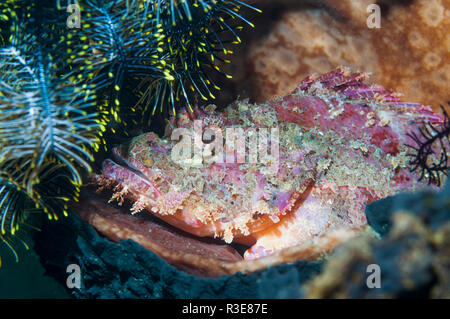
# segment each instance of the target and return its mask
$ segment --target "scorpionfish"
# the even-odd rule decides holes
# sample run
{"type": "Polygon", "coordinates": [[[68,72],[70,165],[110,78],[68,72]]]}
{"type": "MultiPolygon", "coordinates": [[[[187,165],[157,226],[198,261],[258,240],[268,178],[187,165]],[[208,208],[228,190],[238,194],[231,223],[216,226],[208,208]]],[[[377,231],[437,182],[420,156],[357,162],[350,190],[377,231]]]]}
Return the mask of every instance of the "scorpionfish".
{"type": "Polygon", "coordinates": [[[151,132],[135,137],[128,143],[113,148],[113,157],[104,161],[102,174],[94,176],[94,181],[102,188],[113,187],[114,193],[112,199],[122,203],[125,197],[133,202],[132,213],[145,210],[177,228],[200,237],[217,237],[228,243],[240,243],[250,246],[244,255],[245,260],[263,257],[285,248],[306,243],[333,230],[364,229],[367,223],[364,211],[367,203],[404,191],[424,187],[408,169],[408,132],[424,122],[439,123],[443,119],[423,104],[401,102],[397,95],[377,86],[366,84],[367,74],[351,72],[343,67],[326,74],[309,76],[290,94],[266,103],[255,105],[240,100],[219,113],[211,106],[191,112],[183,111],[169,121],[163,138],[151,132]]]}

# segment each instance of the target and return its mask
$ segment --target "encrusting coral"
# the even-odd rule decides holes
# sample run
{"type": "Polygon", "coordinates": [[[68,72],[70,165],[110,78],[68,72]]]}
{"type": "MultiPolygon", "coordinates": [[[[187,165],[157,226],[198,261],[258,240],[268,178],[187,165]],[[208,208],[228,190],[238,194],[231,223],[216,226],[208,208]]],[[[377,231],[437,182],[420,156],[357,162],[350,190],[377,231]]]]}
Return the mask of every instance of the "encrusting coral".
{"type": "Polygon", "coordinates": [[[450,82],[450,44],[448,34],[450,26],[450,0],[387,0],[377,2],[381,9],[381,28],[368,29],[367,21],[374,11],[367,11],[368,6],[376,1],[364,0],[350,0],[290,1],[256,0],[251,3],[257,5],[264,11],[262,15],[254,17],[254,22],[260,26],[254,33],[241,36],[248,44],[245,48],[237,49],[233,64],[225,68],[234,78],[224,89],[231,96],[249,97],[253,101],[260,102],[289,93],[307,75],[314,72],[322,73],[339,66],[344,65],[356,70],[372,73],[372,81],[381,85],[388,89],[403,93],[405,100],[433,105],[436,111],[443,102],[450,100],[449,90],[450,82]]]}
{"type": "MultiPolygon", "coordinates": [[[[132,240],[125,240],[114,242],[102,236],[87,223],[81,220],[74,215],[70,215],[68,219],[61,220],[60,225],[53,223],[47,223],[42,232],[35,233],[36,249],[44,266],[51,276],[55,277],[66,289],[67,274],[66,270],[67,264],[78,264],[83,270],[82,285],[81,289],[73,289],[68,292],[78,298],[236,298],[240,299],[253,298],[297,298],[302,296],[301,284],[311,279],[320,272],[321,262],[298,261],[288,265],[270,266],[250,274],[235,273],[232,275],[216,274],[217,278],[204,278],[204,273],[199,274],[194,272],[203,269],[195,266],[193,274],[186,273],[186,269],[180,270],[169,264],[155,253],[132,240]]],[[[179,248],[192,242],[180,240],[174,248],[179,248]]],[[[179,263],[188,251],[180,249],[179,263]]],[[[194,245],[190,250],[198,248],[194,245]]]]}

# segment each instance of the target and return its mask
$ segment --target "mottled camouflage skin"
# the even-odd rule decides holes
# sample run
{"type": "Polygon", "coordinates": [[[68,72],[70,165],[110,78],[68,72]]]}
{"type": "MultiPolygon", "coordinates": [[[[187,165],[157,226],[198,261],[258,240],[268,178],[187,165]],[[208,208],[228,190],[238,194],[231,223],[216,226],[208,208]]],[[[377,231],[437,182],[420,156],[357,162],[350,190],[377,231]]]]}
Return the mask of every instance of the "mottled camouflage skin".
{"type": "MultiPolygon", "coordinates": [[[[182,112],[168,124],[165,137],[161,138],[151,132],[134,138],[129,144],[114,148],[114,154],[129,164],[125,166],[111,160],[104,161],[103,174],[95,177],[96,182],[102,186],[115,186],[114,199],[128,198],[135,202],[131,212],[145,209],[174,226],[199,236],[215,236],[229,242],[233,241],[253,245],[244,255],[248,259],[262,257],[280,249],[304,243],[331,230],[362,228],[366,225],[364,210],[367,203],[403,191],[418,188],[417,177],[408,171],[407,132],[426,121],[439,123],[443,119],[432,113],[430,108],[420,104],[403,103],[393,94],[380,87],[365,84],[366,74],[352,73],[345,69],[339,69],[321,76],[310,76],[301,83],[296,91],[279,99],[257,106],[244,101],[234,103],[223,112],[215,112],[213,108],[193,112],[182,112]],[[226,128],[242,128],[244,133],[277,129],[279,150],[276,158],[272,150],[256,161],[250,159],[251,137],[244,139],[246,156],[239,160],[238,155],[226,158],[226,148],[230,142],[225,133],[226,128]],[[204,140],[211,140],[212,132],[223,132],[225,146],[222,161],[211,161],[211,156],[216,155],[219,149],[195,139],[195,131],[200,127],[204,140]],[[172,152],[182,142],[193,143],[191,156],[182,160],[174,159],[172,152]],[[182,140],[179,135],[179,128],[184,128],[182,140]]],[[[272,146],[276,141],[272,140],[265,146],[272,146]]]]}

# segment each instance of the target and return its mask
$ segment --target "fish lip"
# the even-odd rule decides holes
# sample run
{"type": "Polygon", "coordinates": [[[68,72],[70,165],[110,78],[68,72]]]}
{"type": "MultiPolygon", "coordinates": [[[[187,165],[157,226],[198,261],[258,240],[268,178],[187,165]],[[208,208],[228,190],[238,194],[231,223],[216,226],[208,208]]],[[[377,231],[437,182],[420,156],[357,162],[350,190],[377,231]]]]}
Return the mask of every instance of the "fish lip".
{"type": "Polygon", "coordinates": [[[108,197],[103,194],[95,194],[95,190],[84,188],[82,192],[80,202],[70,202],[71,209],[77,216],[89,224],[99,233],[112,242],[118,243],[122,240],[133,240],[146,249],[154,253],[181,271],[200,277],[213,278],[233,274],[238,271],[234,269],[240,264],[232,265],[243,261],[243,250],[239,246],[226,244],[217,239],[199,237],[177,228],[152,215],[139,214],[133,215],[126,213],[127,206],[122,207],[108,203],[108,197]],[[176,239],[176,249],[174,253],[174,246],[165,244],[166,238],[176,239]],[[126,230],[121,234],[114,231],[115,227],[126,230]],[[198,243],[199,253],[192,251],[191,247],[196,247],[198,243]],[[137,233],[137,237],[129,236],[137,233]],[[194,246],[186,245],[187,242],[194,246]],[[186,248],[191,249],[186,252],[186,248]]]}
{"type": "MultiPolygon", "coordinates": [[[[154,188],[153,182],[138,168],[127,160],[117,148],[111,152],[111,156],[103,163],[109,162],[114,165],[116,165],[138,177],[146,184],[151,187],[154,188]]],[[[293,201],[292,205],[288,205],[288,207],[284,207],[276,213],[280,219],[273,224],[277,224],[282,218],[295,212],[295,211],[301,204],[308,195],[315,184],[315,176],[306,179],[303,185],[306,188],[301,192],[293,190],[289,197],[290,202],[295,192],[299,196],[293,201]]],[[[234,243],[248,245],[246,246],[251,246],[250,242],[254,242],[255,240],[252,235],[235,234],[234,237],[235,238],[234,243]]],[[[171,225],[171,227],[177,228],[189,233],[189,231],[185,230],[181,227],[175,226],[166,220],[165,222],[171,225]]],[[[150,213],[161,219],[160,215],[150,211],[149,208],[146,208],[150,213]]],[[[191,235],[201,238],[206,236],[204,236],[193,233],[191,235]]],[[[257,233],[265,229],[262,229],[254,232],[257,233]]],[[[205,237],[210,237],[213,235],[209,235],[205,237]]]]}

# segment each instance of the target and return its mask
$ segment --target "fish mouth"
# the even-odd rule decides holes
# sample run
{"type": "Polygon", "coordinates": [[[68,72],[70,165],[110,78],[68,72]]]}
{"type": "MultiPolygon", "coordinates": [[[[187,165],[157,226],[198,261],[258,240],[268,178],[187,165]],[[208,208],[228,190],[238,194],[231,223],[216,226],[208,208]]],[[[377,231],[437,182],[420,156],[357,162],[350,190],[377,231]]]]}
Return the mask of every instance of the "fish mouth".
{"type": "MultiPolygon", "coordinates": [[[[139,193],[139,187],[124,197],[122,202],[113,204],[111,194],[118,183],[113,184],[113,190],[105,188],[98,189],[99,183],[95,182],[83,188],[79,201],[72,203],[71,209],[84,220],[88,222],[101,235],[119,244],[121,240],[131,239],[162,258],[168,263],[183,271],[202,277],[216,278],[225,275],[231,275],[238,272],[249,273],[275,265],[295,262],[301,260],[315,261],[345,241],[356,236],[364,228],[343,229],[333,230],[322,236],[318,236],[309,242],[277,250],[268,254],[249,259],[248,253],[257,240],[254,235],[266,229],[258,230],[245,236],[235,236],[232,242],[226,243],[223,239],[213,238],[213,234],[205,232],[201,224],[198,228],[186,226],[177,216],[160,214],[150,211],[150,207],[145,207],[142,211],[134,212],[133,207],[137,200],[133,192],[139,193]]],[[[120,152],[113,152],[112,157],[103,163],[103,172],[107,177],[111,170],[127,175],[131,174],[140,181],[140,185],[154,186],[151,181],[141,170],[121,156],[120,152]]],[[[314,184],[313,179],[304,185],[306,189],[299,193],[294,205],[285,211],[279,216],[281,221],[294,213],[308,196],[314,184]]],[[[266,215],[257,217],[270,218],[266,215]]],[[[101,178],[105,175],[96,175],[101,178]]]]}
{"type": "Polygon", "coordinates": [[[101,235],[119,244],[121,240],[132,240],[154,253],[179,270],[201,277],[216,278],[226,275],[232,275],[239,272],[244,273],[250,273],[271,266],[305,260],[314,261],[319,259],[324,253],[332,250],[344,242],[358,235],[364,228],[359,228],[334,230],[307,243],[279,250],[267,256],[247,261],[243,257],[244,253],[250,246],[233,242],[229,244],[220,239],[197,236],[182,230],[145,211],[134,214],[130,214],[132,202],[126,199],[121,207],[108,201],[110,195],[104,192],[99,194],[93,186],[87,186],[81,191],[80,201],[71,203],[71,210],[88,223],[101,235]]]}
{"type": "Polygon", "coordinates": [[[71,205],[71,210],[96,229],[98,233],[111,240],[118,243],[122,240],[130,239],[164,259],[170,264],[183,271],[202,277],[219,277],[223,275],[232,274],[239,270],[233,268],[234,263],[243,261],[242,253],[247,247],[234,244],[227,244],[218,239],[195,236],[171,225],[145,211],[130,215],[131,201],[126,200],[122,206],[108,203],[108,196],[104,194],[96,194],[94,188],[88,187],[81,192],[80,201],[71,205]]]}
{"type": "Polygon", "coordinates": [[[253,231],[246,235],[236,233],[232,241],[226,242],[222,236],[217,237],[211,230],[221,227],[215,224],[191,223],[183,218],[183,209],[171,215],[154,212],[152,205],[146,206],[141,210],[136,211],[134,207],[145,187],[158,191],[145,173],[122,156],[120,151],[112,151],[112,157],[103,162],[102,175],[96,175],[93,182],[82,190],[79,202],[72,203],[71,209],[103,236],[120,244],[120,240],[133,240],[145,248],[150,250],[170,264],[183,271],[202,277],[217,277],[238,273],[250,273],[270,266],[302,260],[315,261],[345,241],[356,236],[363,228],[332,230],[308,242],[262,254],[256,253],[249,258],[249,253],[257,241],[258,234],[291,217],[308,197],[314,185],[314,179],[305,180],[301,188],[286,195],[293,200],[292,205],[287,205],[288,200],[282,196],[276,203],[280,208],[286,206],[278,216],[279,220],[264,224],[264,219],[272,219],[269,215],[256,215],[252,221],[253,231]],[[112,202],[118,187],[122,187],[119,182],[125,176],[132,181],[126,194],[118,203],[112,202]],[[112,190],[104,186],[113,180],[112,190]]]}

